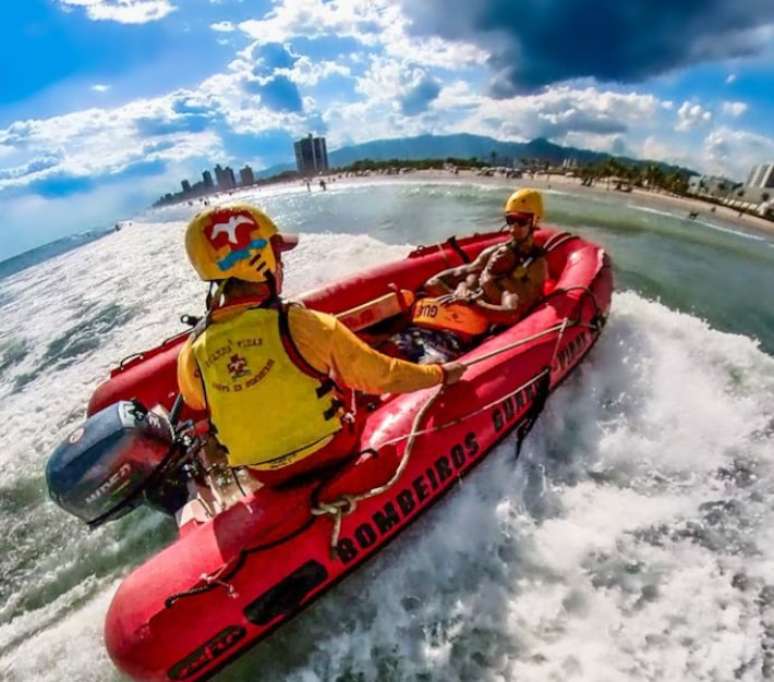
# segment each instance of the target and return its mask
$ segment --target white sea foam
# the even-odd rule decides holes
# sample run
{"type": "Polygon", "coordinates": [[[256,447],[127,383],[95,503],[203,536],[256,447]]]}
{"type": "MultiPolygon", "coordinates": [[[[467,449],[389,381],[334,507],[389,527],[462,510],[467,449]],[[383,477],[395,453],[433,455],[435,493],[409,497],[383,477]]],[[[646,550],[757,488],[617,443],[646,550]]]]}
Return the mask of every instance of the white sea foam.
{"type": "MultiPolygon", "coordinates": [[[[451,495],[386,551],[223,677],[229,679],[332,680],[336,679],[551,680],[761,680],[768,629],[774,625],[769,603],[774,565],[774,512],[768,502],[774,489],[774,414],[770,398],[774,389],[774,361],[747,337],[719,333],[700,320],[629,293],[616,294],[607,330],[580,369],[552,396],[518,463],[513,460],[514,443],[508,440],[451,495]]],[[[0,339],[24,338],[28,355],[0,376],[0,418],[4,431],[0,462],[0,486],[20,499],[21,515],[2,509],[2,519],[14,542],[3,562],[16,593],[0,611],[0,678],[11,680],[118,680],[104,651],[101,632],[103,615],[119,580],[147,549],[141,539],[164,530],[160,518],[148,513],[90,534],[24,487],[39,489],[47,453],[81,415],[90,392],[118,357],[149,346],[179,329],[178,313],[200,311],[203,286],[194,279],[182,251],[182,222],[141,222],[0,282],[5,324],[0,339]],[[82,346],[77,326],[85,324],[100,338],[98,347],[82,346]],[[63,367],[62,348],[72,352],[63,367]],[[111,327],[115,315],[127,318],[111,327]]],[[[297,293],[363,267],[404,255],[409,246],[388,246],[366,235],[307,234],[287,259],[288,292],[297,293]]]]}
{"type": "MultiPolygon", "coordinates": [[[[690,223],[702,225],[708,228],[736,236],[741,238],[767,242],[771,243],[764,237],[747,232],[722,226],[715,223],[697,219],[693,219],[690,223]]],[[[632,209],[677,220],[688,220],[685,216],[674,212],[665,211],[635,204],[628,204],[627,206],[632,209]]]]}

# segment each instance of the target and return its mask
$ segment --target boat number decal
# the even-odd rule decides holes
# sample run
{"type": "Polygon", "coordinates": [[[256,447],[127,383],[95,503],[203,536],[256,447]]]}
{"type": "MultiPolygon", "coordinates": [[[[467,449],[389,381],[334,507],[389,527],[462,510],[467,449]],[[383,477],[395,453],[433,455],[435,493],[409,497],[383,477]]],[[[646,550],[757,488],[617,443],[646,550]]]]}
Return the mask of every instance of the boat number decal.
{"type": "Polygon", "coordinates": [[[168,670],[168,677],[174,680],[185,680],[204,668],[245,637],[247,631],[241,626],[229,625],[168,670]]]}
{"type": "Polygon", "coordinates": [[[590,335],[584,330],[557,354],[558,369],[563,372],[569,365],[580,353],[587,345],[590,339],[590,335]]]}
{"type": "Polygon", "coordinates": [[[513,419],[537,396],[538,390],[538,383],[535,376],[535,380],[516,394],[509,397],[492,410],[492,419],[494,427],[496,431],[501,431],[505,426],[509,426],[513,419]]]}
{"type": "Polygon", "coordinates": [[[435,318],[438,313],[438,305],[428,304],[422,304],[418,306],[418,312],[417,316],[420,317],[435,318]]]}
{"type": "Polygon", "coordinates": [[[438,457],[433,464],[395,495],[393,499],[385,504],[383,508],[372,515],[372,522],[364,522],[355,529],[354,538],[341,538],[337,546],[337,554],[341,561],[346,564],[356,558],[361,550],[366,550],[377,542],[378,538],[389,533],[414,511],[449,479],[458,471],[465,469],[469,459],[473,459],[479,452],[480,448],[474,432],[468,432],[462,443],[455,444],[451,449],[449,454],[438,457]]]}

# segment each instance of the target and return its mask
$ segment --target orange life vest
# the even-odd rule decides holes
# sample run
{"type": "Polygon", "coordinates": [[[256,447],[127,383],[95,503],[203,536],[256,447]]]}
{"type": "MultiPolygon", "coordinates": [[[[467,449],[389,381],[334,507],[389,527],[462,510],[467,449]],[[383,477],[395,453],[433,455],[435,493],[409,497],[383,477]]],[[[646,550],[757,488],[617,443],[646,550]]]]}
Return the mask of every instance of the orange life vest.
{"type": "Polygon", "coordinates": [[[485,333],[490,325],[487,316],[473,304],[457,303],[442,305],[437,298],[422,298],[415,303],[413,314],[413,324],[423,328],[453,331],[463,338],[468,340],[485,333]]]}

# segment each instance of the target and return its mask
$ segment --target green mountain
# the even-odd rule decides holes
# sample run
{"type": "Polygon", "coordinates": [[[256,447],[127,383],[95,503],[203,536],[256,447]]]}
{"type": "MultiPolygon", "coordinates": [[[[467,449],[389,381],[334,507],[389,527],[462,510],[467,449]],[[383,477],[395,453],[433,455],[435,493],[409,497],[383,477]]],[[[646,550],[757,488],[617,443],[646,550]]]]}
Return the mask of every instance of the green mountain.
{"type": "MultiPolygon", "coordinates": [[[[573,158],[583,164],[614,158],[626,163],[636,165],[654,163],[666,171],[677,170],[678,167],[663,163],[615,156],[605,153],[571,147],[564,147],[553,143],[541,137],[525,143],[499,141],[489,137],[462,133],[450,135],[423,135],[407,138],[382,139],[345,147],[329,152],[329,163],[331,167],[349,165],[359,160],[368,159],[379,161],[394,159],[404,159],[411,160],[454,157],[459,158],[476,158],[488,162],[494,158],[499,165],[505,160],[515,159],[517,165],[523,158],[558,164],[567,158],[573,158]]],[[[265,177],[296,168],[293,163],[275,165],[260,172],[258,176],[265,177]]]]}

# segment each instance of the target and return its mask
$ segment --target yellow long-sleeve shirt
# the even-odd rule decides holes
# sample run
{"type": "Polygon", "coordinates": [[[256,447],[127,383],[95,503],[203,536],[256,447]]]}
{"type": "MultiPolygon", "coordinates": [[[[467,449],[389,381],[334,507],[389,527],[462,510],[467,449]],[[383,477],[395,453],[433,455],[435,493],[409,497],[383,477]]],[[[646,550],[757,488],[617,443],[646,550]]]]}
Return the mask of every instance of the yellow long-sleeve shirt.
{"type": "MultiPolygon", "coordinates": [[[[330,376],[339,384],[371,394],[411,392],[439,384],[443,381],[443,372],[440,365],[419,365],[387,356],[376,351],[363,342],[334,316],[294,305],[288,309],[288,321],[290,334],[300,354],[317,371],[330,376]]],[[[206,409],[205,392],[189,338],[182,348],[178,359],[177,376],[180,390],[187,405],[196,410],[206,409]]],[[[238,315],[245,306],[232,306],[213,312],[213,321],[220,323],[227,322],[229,318],[238,315]]]]}

